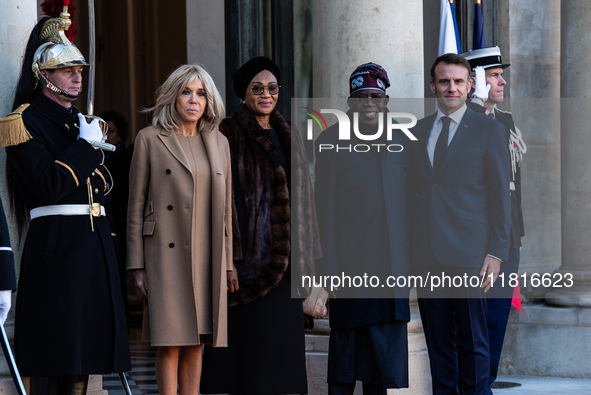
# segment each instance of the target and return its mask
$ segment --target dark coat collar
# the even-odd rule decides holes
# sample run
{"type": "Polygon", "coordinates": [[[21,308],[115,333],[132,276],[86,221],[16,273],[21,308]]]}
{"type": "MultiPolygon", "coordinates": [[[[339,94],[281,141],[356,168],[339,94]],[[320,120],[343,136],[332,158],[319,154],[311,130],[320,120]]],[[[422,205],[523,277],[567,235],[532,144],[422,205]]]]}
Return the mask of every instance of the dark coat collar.
{"type": "MultiPolygon", "coordinates": [[[[287,175],[280,158],[265,130],[261,127],[256,117],[242,104],[235,113],[220,124],[220,131],[228,138],[232,155],[234,257],[240,281],[240,290],[229,295],[229,304],[247,303],[265,294],[281,280],[290,262],[296,273],[304,275],[313,273],[314,258],[320,255],[316,217],[313,205],[313,196],[306,154],[299,133],[275,110],[270,116],[270,123],[276,133],[284,155],[291,168],[291,189],[288,184],[287,175]]],[[[309,289],[298,289],[300,296],[307,296],[309,289]]]]}

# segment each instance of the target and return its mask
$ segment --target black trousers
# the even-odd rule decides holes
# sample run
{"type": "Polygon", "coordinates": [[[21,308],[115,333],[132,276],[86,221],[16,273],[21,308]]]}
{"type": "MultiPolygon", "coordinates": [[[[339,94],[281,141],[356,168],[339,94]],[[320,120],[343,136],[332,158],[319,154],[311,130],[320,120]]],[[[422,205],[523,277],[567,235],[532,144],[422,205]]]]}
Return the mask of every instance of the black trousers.
{"type": "Polygon", "coordinates": [[[428,268],[430,273],[439,277],[449,276],[453,278],[475,278],[474,286],[461,286],[458,281],[455,285],[438,288],[432,292],[426,288],[417,289],[419,308],[429,354],[433,391],[433,395],[486,395],[490,368],[490,356],[487,323],[487,299],[479,284],[479,275],[480,267],[470,268],[448,267],[434,265],[428,268]]]}

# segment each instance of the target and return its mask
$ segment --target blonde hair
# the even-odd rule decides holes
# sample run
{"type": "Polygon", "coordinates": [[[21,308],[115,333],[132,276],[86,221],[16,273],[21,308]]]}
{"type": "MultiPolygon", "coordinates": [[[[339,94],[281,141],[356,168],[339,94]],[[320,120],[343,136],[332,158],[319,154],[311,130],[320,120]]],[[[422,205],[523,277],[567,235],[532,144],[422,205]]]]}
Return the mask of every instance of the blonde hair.
{"type": "Polygon", "coordinates": [[[173,131],[179,129],[179,125],[181,118],[176,108],[176,102],[177,98],[187,86],[196,79],[200,79],[206,94],[207,102],[205,110],[198,122],[197,127],[198,132],[209,129],[218,125],[225,116],[225,110],[222,99],[211,77],[201,65],[193,64],[187,64],[179,67],[170,74],[162,85],[157,90],[155,95],[156,103],[153,107],[144,109],[142,112],[152,114],[152,125],[161,127],[168,131],[173,131]]]}

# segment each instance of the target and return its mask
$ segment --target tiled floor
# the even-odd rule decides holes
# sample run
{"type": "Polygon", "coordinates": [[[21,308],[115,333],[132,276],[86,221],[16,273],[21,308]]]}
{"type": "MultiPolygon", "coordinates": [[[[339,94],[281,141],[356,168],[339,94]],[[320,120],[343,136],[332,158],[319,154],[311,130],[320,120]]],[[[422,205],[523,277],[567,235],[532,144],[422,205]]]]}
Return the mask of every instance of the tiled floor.
{"type": "Polygon", "coordinates": [[[499,381],[512,382],[522,384],[518,387],[506,389],[498,389],[493,392],[499,395],[528,395],[532,394],[541,395],[584,395],[591,394],[591,380],[587,379],[574,379],[547,377],[515,376],[500,376],[499,381]]]}
{"type": "MultiPolygon", "coordinates": [[[[591,394],[591,380],[582,380],[546,377],[508,376],[500,376],[499,381],[519,383],[519,387],[494,390],[495,394],[502,395],[516,395],[545,394],[552,395],[575,394],[591,394]]],[[[151,347],[147,343],[131,342],[132,371],[127,373],[127,378],[133,395],[148,395],[159,394],[154,373],[156,349],[151,347]]],[[[108,391],[109,395],[125,395],[117,374],[103,376],[103,388],[108,391]]],[[[391,391],[393,395],[397,391],[391,391]]]]}
{"type": "MultiPolygon", "coordinates": [[[[133,395],[141,395],[158,394],[156,379],[154,374],[155,368],[155,363],[156,349],[151,347],[147,343],[133,342],[130,344],[132,363],[132,371],[127,373],[126,376],[133,395]]],[[[103,388],[108,391],[109,395],[125,395],[117,374],[103,376],[103,388]]]]}

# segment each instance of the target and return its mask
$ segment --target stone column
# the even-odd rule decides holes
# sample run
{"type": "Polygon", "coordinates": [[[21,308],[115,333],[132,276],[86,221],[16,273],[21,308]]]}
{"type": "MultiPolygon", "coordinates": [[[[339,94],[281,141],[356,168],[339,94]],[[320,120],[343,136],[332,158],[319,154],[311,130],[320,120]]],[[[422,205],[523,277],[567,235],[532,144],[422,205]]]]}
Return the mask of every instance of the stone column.
{"type": "MultiPolygon", "coordinates": [[[[560,94],[560,3],[552,0],[497,1],[498,44],[501,49],[503,62],[512,64],[503,72],[507,83],[505,90],[506,101],[500,107],[512,111],[517,127],[521,130],[527,149],[522,164],[522,205],[524,214],[525,228],[519,271],[528,275],[535,273],[551,273],[559,267],[561,258],[560,169],[560,110],[558,101],[560,94]],[[544,24],[544,29],[531,29],[531,27],[544,24]]],[[[529,281],[525,288],[522,283],[522,294],[537,297],[543,289],[530,287],[529,281]]]]}
{"type": "Polygon", "coordinates": [[[591,21],[591,3],[583,0],[562,0],[561,5],[561,156],[562,246],[562,264],[558,272],[567,275],[572,274],[574,282],[573,288],[557,288],[546,296],[546,302],[560,306],[591,307],[591,263],[589,259],[591,255],[591,205],[589,201],[591,194],[591,158],[589,154],[591,147],[589,132],[591,121],[590,107],[591,83],[591,47],[587,35],[591,21]]]}
{"type": "Polygon", "coordinates": [[[313,28],[314,45],[313,49],[314,97],[348,97],[348,77],[358,65],[369,61],[378,63],[386,69],[392,84],[388,91],[389,97],[418,98],[423,96],[424,79],[423,72],[423,0],[385,0],[368,2],[360,0],[321,0],[312,2],[313,28]]]}
{"type": "Polygon", "coordinates": [[[225,55],[225,43],[224,2],[213,0],[186,1],[187,29],[187,62],[202,64],[212,77],[223,99],[225,100],[226,94],[225,55]]]}
{"type": "MultiPolygon", "coordinates": [[[[37,6],[36,1],[15,0],[0,0],[0,48],[0,71],[0,87],[0,117],[6,116],[12,109],[14,91],[19,75],[23,53],[27,42],[30,31],[36,22],[37,12],[37,6]]],[[[8,367],[5,361],[4,354],[0,358],[0,393],[16,394],[16,390],[13,384],[8,367]]],[[[5,179],[5,152],[3,147],[0,151],[0,196],[4,204],[4,208],[8,211],[8,202],[5,179]]],[[[12,308],[5,325],[8,337],[12,340],[14,333],[14,308],[12,308]]],[[[8,217],[12,245],[17,246],[16,230],[15,225],[8,217]]],[[[21,254],[15,250],[15,261],[18,262],[21,254]]],[[[13,307],[15,302],[15,293],[13,293],[13,307]]]]}

